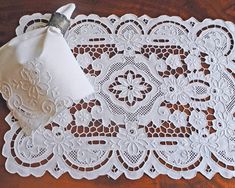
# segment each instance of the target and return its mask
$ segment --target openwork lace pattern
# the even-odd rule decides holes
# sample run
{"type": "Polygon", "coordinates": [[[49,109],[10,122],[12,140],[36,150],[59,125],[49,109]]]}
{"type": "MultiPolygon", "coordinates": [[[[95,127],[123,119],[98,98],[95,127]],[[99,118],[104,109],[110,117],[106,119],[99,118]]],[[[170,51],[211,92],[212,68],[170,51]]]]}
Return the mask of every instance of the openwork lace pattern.
{"type": "MultiPolygon", "coordinates": [[[[78,179],[82,178],[93,179],[101,175],[107,175],[115,179],[123,174],[130,179],[137,179],[146,174],[154,179],[160,174],[165,174],[175,179],[184,178],[194,178],[198,171],[208,178],[212,178],[215,173],[220,173],[223,177],[230,178],[235,177],[235,54],[234,50],[235,26],[230,22],[206,19],[200,23],[193,18],[185,21],[178,17],[161,16],[157,18],[151,18],[147,16],[139,17],[130,14],[119,17],[113,15],[101,18],[96,15],[79,15],[74,19],[65,37],[76,59],[95,88],[96,93],[79,101],[74,101],[72,106],[57,116],[50,124],[43,127],[31,136],[25,135],[19,126],[13,114],[9,114],[6,119],[11,128],[5,135],[5,143],[2,154],[7,158],[6,167],[9,172],[17,173],[23,176],[41,176],[47,171],[57,178],[67,171],[73,178],[78,179]]],[[[17,35],[45,25],[49,19],[49,15],[33,14],[35,15],[21,17],[20,26],[16,29],[17,35]]]]}

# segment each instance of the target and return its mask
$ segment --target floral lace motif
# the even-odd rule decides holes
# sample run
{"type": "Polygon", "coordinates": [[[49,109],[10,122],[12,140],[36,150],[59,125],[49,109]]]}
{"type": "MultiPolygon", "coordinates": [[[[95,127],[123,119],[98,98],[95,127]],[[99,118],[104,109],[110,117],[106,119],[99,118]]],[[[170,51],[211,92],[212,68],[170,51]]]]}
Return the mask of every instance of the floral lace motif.
{"type": "MultiPolygon", "coordinates": [[[[140,178],[144,173],[154,178],[160,174],[166,174],[172,178],[193,178],[199,171],[208,178],[212,178],[216,172],[227,178],[235,177],[235,81],[234,36],[235,26],[230,22],[225,22],[221,20],[206,20],[199,22],[193,18],[184,21],[177,17],[162,16],[157,18],[150,18],[146,16],[138,17],[128,14],[119,18],[113,15],[106,18],[101,18],[95,15],[84,16],[80,15],[73,20],[66,37],[70,47],[85,73],[95,87],[96,93],[73,104],[68,110],[61,113],[49,124],[37,131],[31,136],[24,135],[13,113],[5,117],[11,128],[6,134],[3,155],[7,158],[6,167],[9,172],[16,172],[22,176],[34,175],[41,176],[47,171],[57,178],[67,171],[72,177],[78,179],[82,178],[93,179],[105,174],[115,179],[124,173],[127,178],[134,179],[140,178]]],[[[48,19],[48,15],[35,14],[31,16],[24,16],[20,21],[20,25],[17,29],[18,35],[44,25],[48,19]]],[[[21,88],[27,90],[32,102],[47,89],[46,82],[37,81],[37,86],[31,83],[26,73],[23,71],[21,88]]],[[[11,93],[9,85],[2,85],[1,89],[5,98],[9,98],[11,93]]]]}

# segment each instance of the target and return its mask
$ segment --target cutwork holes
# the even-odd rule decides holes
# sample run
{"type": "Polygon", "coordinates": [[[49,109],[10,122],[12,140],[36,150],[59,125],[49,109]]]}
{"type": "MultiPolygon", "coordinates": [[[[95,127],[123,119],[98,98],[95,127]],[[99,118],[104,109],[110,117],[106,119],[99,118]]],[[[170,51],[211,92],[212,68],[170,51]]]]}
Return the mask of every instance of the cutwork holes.
{"type": "MultiPolygon", "coordinates": [[[[189,32],[187,28],[183,25],[177,22],[171,21],[164,21],[160,22],[156,24],[153,26],[152,27],[148,32],[148,34],[150,34],[154,31],[156,27],[160,27],[160,25],[169,24],[175,25],[181,27],[182,30],[184,30],[184,32],[188,33],[189,32]]],[[[180,32],[180,29],[179,30],[180,32]]]]}
{"type": "Polygon", "coordinates": [[[119,170],[114,166],[112,168],[112,172],[115,173],[119,170]]]}
{"type": "MultiPolygon", "coordinates": [[[[137,171],[141,168],[142,168],[146,161],[148,160],[150,152],[149,150],[147,151],[146,156],[142,162],[137,166],[135,167],[131,167],[125,162],[121,156],[120,152],[117,149],[116,154],[118,158],[118,159],[123,166],[123,167],[129,171],[137,171]]],[[[129,159],[132,164],[133,164],[137,163],[140,157],[141,156],[136,155],[134,156],[130,155],[126,152],[127,153],[123,152],[125,153],[124,155],[129,159]]],[[[139,154],[139,155],[143,155],[141,154],[143,153],[139,154]]]]}
{"type": "MultiPolygon", "coordinates": [[[[75,137],[90,137],[97,136],[114,137],[116,136],[119,129],[119,127],[116,123],[112,121],[110,125],[105,127],[105,126],[102,125],[102,120],[100,119],[97,120],[93,119],[90,122],[87,128],[81,125],[77,125],[75,121],[75,117],[74,115],[77,111],[81,111],[85,109],[90,113],[93,107],[101,105],[99,101],[97,100],[92,100],[88,102],[83,101],[85,100],[80,100],[79,103],[75,104],[70,108],[70,112],[72,115],[74,121],[69,124],[66,128],[71,131],[71,132],[74,136],[75,137]]],[[[89,144],[106,144],[105,141],[99,140],[95,140],[93,141],[89,141],[89,144]]]]}
{"type": "Polygon", "coordinates": [[[169,87],[169,89],[172,93],[174,90],[174,88],[173,87],[169,87]]]}
{"type": "Polygon", "coordinates": [[[29,27],[36,28],[43,27],[47,25],[48,21],[49,20],[43,19],[35,19],[30,21],[26,24],[26,25],[23,30],[23,33],[26,33],[29,27]]]}
{"type": "Polygon", "coordinates": [[[105,38],[93,38],[88,40],[91,42],[104,41],[105,41],[105,38]]]}
{"type": "Polygon", "coordinates": [[[76,58],[79,54],[89,53],[93,60],[100,58],[103,53],[107,53],[109,56],[109,58],[111,58],[117,54],[117,47],[116,49],[115,44],[100,44],[98,45],[76,45],[78,46],[71,50],[76,58]]]}
{"type": "Polygon", "coordinates": [[[212,90],[213,93],[217,93],[217,90],[215,89],[212,90]]]}
{"type": "Polygon", "coordinates": [[[155,166],[152,166],[149,171],[152,173],[153,173],[157,170],[153,167],[155,166]]]}
{"type": "Polygon", "coordinates": [[[59,137],[60,135],[61,137],[61,133],[59,132],[58,131],[55,135],[59,137]]]}
{"type": "Polygon", "coordinates": [[[187,171],[195,169],[198,165],[199,166],[202,160],[202,157],[201,157],[193,164],[183,168],[181,168],[173,166],[170,164],[166,162],[158,155],[156,151],[153,151],[154,156],[156,157],[158,161],[168,168],[175,171],[187,171]]]}
{"type": "Polygon", "coordinates": [[[128,85],[128,90],[133,90],[133,86],[131,84],[129,87],[128,85]]]}
{"type": "Polygon", "coordinates": [[[91,145],[102,145],[106,144],[106,141],[102,140],[96,140],[92,141],[88,141],[88,144],[91,145]]]}
{"type": "Polygon", "coordinates": [[[142,27],[137,21],[133,20],[127,20],[125,21],[120,23],[117,27],[115,31],[115,34],[118,34],[119,30],[121,27],[125,27],[131,29],[135,29],[136,31],[135,27],[137,27],[137,28],[143,36],[144,32],[142,27]],[[127,26],[124,25],[126,24],[127,26]]]}
{"type": "Polygon", "coordinates": [[[132,134],[136,133],[135,132],[135,130],[131,129],[130,132],[132,134]]]}
{"type": "Polygon", "coordinates": [[[88,172],[93,171],[99,169],[107,163],[111,157],[113,153],[113,151],[110,151],[107,156],[108,157],[104,159],[100,164],[96,165],[93,167],[86,167],[88,168],[80,167],[78,166],[69,161],[69,158],[68,160],[64,154],[62,157],[63,159],[67,165],[76,170],[82,171],[85,172],[85,171],[88,172]]]}
{"type": "Polygon", "coordinates": [[[202,135],[203,138],[207,138],[207,135],[205,134],[202,135]]]}
{"type": "Polygon", "coordinates": [[[59,169],[58,164],[56,164],[56,168],[55,166],[54,171],[58,172],[59,170],[60,172],[60,167],[59,169]]]}
{"type": "Polygon", "coordinates": [[[229,165],[227,165],[219,160],[212,152],[211,155],[212,161],[213,159],[215,163],[216,162],[220,167],[225,168],[229,170],[234,171],[235,170],[235,166],[229,165]]]}
{"type": "Polygon", "coordinates": [[[177,142],[175,141],[167,141],[163,142],[160,142],[161,145],[177,145],[177,142]]]}

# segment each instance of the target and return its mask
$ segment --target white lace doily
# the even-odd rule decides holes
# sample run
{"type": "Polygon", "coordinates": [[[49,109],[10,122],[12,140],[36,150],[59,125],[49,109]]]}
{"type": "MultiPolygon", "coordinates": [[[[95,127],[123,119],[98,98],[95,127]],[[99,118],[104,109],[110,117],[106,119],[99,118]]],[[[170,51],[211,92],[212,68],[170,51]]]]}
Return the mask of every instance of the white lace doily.
{"type": "MultiPolygon", "coordinates": [[[[139,17],[130,14],[119,17],[113,15],[101,18],[96,15],[79,15],[74,19],[66,37],[70,47],[85,73],[95,87],[96,94],[88,98],[75,102],[71,108],[61,114],[50,124],[39,130],[32,136],[24,135],[15,118],[10,113],[6,118],[11,128],[5,135],[5,144],[3,148],[3,154],[6,158],[6,169],[12,173],[17,173],[22,176],[41,176],[47,171],[57,178],[67,171],[72,177],[78,179],[82,178],[93,179],[101,175],[107,175],[115,179],[123,174],[130,179],[140,178],[144,173],[153,178],[161,174],[166,174],[172,178],[177,179],[183,177],[187,179],[192,178],[199,172],[208,178],[212,178],[215,173],[220,173],[223,177],[230,178],[235,176],[235,59],[234,41],[235,35],[235,26],[230,22],[207,19],[200,23],[193,18],[184,21],[178,17],[163,16],[156,18],[145,16],[139,17]]],[[[17,35],[45,25],[51,15],[33,14],[35,15],[21,17],[20,26],[16,29],[17,35]]]]}

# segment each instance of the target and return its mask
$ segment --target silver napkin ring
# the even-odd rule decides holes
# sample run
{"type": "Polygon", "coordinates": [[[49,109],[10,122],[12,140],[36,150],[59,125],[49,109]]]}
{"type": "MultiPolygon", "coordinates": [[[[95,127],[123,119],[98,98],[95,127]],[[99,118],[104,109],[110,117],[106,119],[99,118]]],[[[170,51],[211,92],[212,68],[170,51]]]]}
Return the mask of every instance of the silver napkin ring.
{"type": "Polygon", "coordinates": [[[66,16],[57,12],[56,12],[54,13],[53,13],[48,23],[48,26],[52,26],[56,27],[60,29],[62,34],[64,35],[69,27],[70,25],[70,20],[68,20],[66,16]]]}

